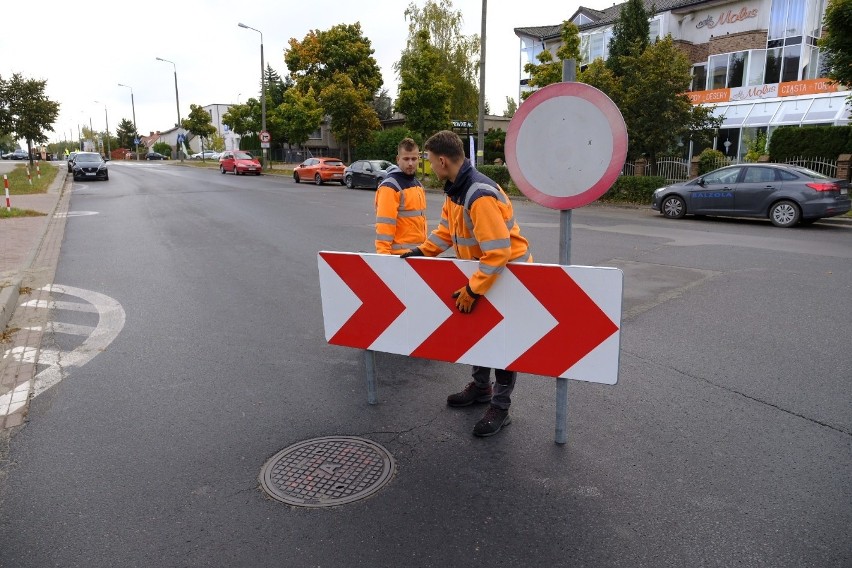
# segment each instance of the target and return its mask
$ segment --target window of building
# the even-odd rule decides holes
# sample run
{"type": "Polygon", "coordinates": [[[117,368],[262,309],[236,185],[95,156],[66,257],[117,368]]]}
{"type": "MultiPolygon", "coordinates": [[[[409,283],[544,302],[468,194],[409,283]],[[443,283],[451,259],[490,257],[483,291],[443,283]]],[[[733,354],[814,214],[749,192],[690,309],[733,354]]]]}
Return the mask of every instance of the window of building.
{"type": "Polygon", "coordinates": [[[311,133],[309,137],[309,139],[322,139],[322,135],[321,128],[318,128],[318,129],[311,133]]]}
{"type": "Polygon", "coordinates": [[[814,46],[808,46],[804,48],[802,56],[802,79],[813,79],[821,77],[819,65],[819,49],[814,46]]]}
{"type": "Polygon", "coordinates": [[[776,125],[787,124],[800,124],[811,104],[812,100],[797,100],[783,101],[780,108],[773,121],[776,125]]]}
{"type": "Polygon", "coordinates": [[[779,82],[781,72],[782,52],[782,48],[772,48],[766,50],[766,58],[764,78],[765,83],[770,84],[779,82]]]}
{"type": "Polygon", "coordinates": [[[727,79],[727,87],[731,88],[743,86],[746,67],[748,60],[748,51],[737,52],[731,53],[729,57],[727,79]]]}
{"type": "Polygon", "coordinates": [[[744,126],[755,125],[765,125],[769,124],[781,105],[780,101],[774,102],[761,102],[755,103],[752,110],[743,124],[744,126]]]}
{"type": "Polygon", "coordinates": [[[794,45],[792,46],[786,46],[783,51],[783,62],[781,76],[781,82],[796,81],[799,79],[799,68],[801,56],[801,45],[794,45]]]}
{"type": "Polygon", "coordinates": [[[839,112],[845,108],[845,97],[827,97],[814,99],[811,105],[803,118],[802,122],[811,124],[823,122],[833,123],[839,112]]]}
{"type": "Polygon", "coordinates": [[[749,86],[764,85],[764,76],[766,60],[766,50],[761,49],[759,50],[751,50],[749,57],[749,62],[747,84],[749,86]]]}
{"type": "Polygon", "coordinates": [[[705,62],[700,64],[697,64],[692,67],[692,79],[690,89],[690,91],[702,91],[706,89],[707,77],[707,66],[705,62]]]}
{"type": "Polygon", "coordinates": [[[725,88],[727,80],[727,74],[728,54],[717,55],[711,56],[709,60],[708,76],[708,90],[725,88]]]}
{"type": "Polygon", "coordinates": [[[661,19],[655,18],[649,21],[649,43],[656,43],[660,36],[660,29],[661,19]]]}

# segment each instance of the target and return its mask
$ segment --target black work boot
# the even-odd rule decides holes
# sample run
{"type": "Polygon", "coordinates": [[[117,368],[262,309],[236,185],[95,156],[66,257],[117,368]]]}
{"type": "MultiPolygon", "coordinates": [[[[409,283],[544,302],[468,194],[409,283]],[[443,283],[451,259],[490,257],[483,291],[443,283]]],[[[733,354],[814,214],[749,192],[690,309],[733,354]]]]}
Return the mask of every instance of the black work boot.
{"type": "Polygon", "coordinates": [[[511,417],[508,410],[501,409],[490,405],[482,419],[474,426],[473,435],[480,437],[486,437],[494,435],[500,431],[502,427],[511,424],[511,417]]]}
{"type": "Polygon", "coordinates": [[[485,389],[478,387],[475,382],[471,381],[461,392],[447,396],[447,402],[448,406],[455,407],[461,407],[468,406],[474,403],[487,403],[491,401],[492,393],[492,389],[490,385],[485,389]]]}

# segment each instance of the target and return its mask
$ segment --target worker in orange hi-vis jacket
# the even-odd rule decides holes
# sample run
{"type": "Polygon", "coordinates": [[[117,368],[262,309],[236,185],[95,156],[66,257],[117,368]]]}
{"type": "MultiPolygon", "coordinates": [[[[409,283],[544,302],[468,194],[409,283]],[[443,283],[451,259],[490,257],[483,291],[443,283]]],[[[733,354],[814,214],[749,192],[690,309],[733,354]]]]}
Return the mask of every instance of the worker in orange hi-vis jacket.
{"type": "Polygon", "coordinates": [[[396,160],[397,166],[389,168],[388,175],[377,188],[375,199],[376,219],[376,232],[375,247],[377,253],[400,255],[413,249],[425,240],[427,232],[426,219],[426,198],[422,184],[415,176],[420,155],[417,143],[412,138],[405,138],[399,143],[396,160]]]}
{"type": "MultiPolygon", "coordinates": [[[[522,236],[515,220],[511,201],[498,184],[473,168],[465,156],[462,142],[458,135],[450,131],[440,131],[426,141],[425,149],[433,171],[438,178],[445,181],[444,191],[446,195],[439,225],[421,245],[400,257],[437,256],[452,246],[458,259],[479,260],[479,266],[466,285],[453,294],[460,312],[469,313],[480,296],[486,294],[509,262],[532,262],[527,240],[522,236]]],[[[495,369],[495,384],[493,390],[490,381],[491,368],[474,366],[472,374],[473,380],[460,392],[449,396],[447,402],[450,407],[462,407],[477,403],[490,403],[485,415],[475,426],[473,434],[477,436],[491,436],[510,423],[509,409],[516,378],[516,372],[495,369]]]]}

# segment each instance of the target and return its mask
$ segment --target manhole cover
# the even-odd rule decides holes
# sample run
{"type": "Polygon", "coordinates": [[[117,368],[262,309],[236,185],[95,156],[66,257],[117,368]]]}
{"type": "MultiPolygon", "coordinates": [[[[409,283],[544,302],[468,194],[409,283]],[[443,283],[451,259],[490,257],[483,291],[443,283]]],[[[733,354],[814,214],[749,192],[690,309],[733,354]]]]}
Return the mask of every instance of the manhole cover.
{"type": "Polygon", "coordinates": [[[323,437],[300,442],[279,452],[264,465],[260,476],[263,488],[271,497],[288,504],[305,507],[326,507],[348,503],[362,499],[376,492],[390,480],[395,467],[392,456],[385,448],[369,440],[355,437],[323,437]]]}

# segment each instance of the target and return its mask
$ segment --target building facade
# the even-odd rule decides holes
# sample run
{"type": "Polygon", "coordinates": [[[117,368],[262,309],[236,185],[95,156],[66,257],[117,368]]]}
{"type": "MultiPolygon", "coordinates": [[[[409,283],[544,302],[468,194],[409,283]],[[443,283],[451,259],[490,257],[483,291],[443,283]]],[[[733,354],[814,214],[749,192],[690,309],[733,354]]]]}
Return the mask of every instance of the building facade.
{"type": "MultiPolygon", "coordinates": [[[[723,119],[713,146],[731,157],[741,157],[747,152],[746,143],[763,133],[770,137],[774,129],[781,126],[824,125],[848,125],[850,120],[850,108],[846,101],[849,89],[826,80],[821,51],[816,44],[822,33],[822,24],[827,0],[660,0],[656,2],[646,0],[652,41],[669,34],[692,63],[692,83],[688,95],[693,103],[710,106],[716,116],[723,119]]],[[[598,58],[607,59],[609,42],[623,3],[601,11],[580,7],[569,20],[580,28],[582,66],[598,58]]],[[[522,70],[527,62],[538,63],[537,55],[546,48],[554,53],[560,44],[560,25],[514,29],[520,40],[520,93],[527,91],[529,75],[522,70]]]]}

